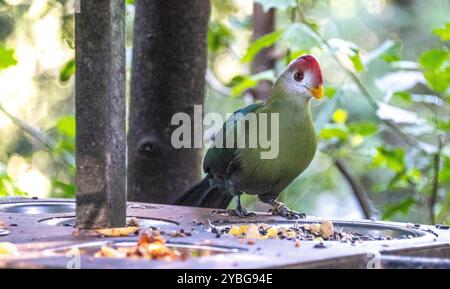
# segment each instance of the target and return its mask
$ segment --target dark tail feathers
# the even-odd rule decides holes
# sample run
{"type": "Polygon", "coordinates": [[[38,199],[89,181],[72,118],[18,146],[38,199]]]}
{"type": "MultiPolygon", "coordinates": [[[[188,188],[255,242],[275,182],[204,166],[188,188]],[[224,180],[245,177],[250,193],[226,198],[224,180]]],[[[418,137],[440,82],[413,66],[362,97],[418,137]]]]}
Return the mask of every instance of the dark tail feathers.
{"type": "Polygon", "coordinates": [[[206,176],[204,179],[199,182],[186,192],[177,199],[174,204],[179,205],[201,207],[225,209],[228,205],[232,199],[232,195],[227,192],[222,186],[215,185],[213,180],[210,176],[206,176]]]}

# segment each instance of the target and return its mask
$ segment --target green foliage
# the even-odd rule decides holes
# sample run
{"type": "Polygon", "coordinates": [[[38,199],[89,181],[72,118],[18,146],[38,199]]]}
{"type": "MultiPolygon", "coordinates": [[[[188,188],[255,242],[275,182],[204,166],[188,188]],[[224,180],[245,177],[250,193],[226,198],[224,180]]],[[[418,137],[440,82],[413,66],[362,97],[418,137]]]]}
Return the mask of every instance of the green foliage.
{"type": "Polygon", "coordinates": [[[448,22],[444,27],[440,28],[436,28],[434,31],[435,34],[443,41],[449,41],[450,39],[450,22],[448,22]]]}
{"type": "Polygon", "coordinates": [[[61,82],[65,82],[69,80],[75,73],[76,67],[75,63],[75,59],[70,59],[66,64],[61,70],[60,73],[60,77],[59,77],[61,82]]]}
{"type": "Polygon", "coordinates": [[[3,69],[16,65],[18,61],[16,60],[14,49],[11,49],[0,46],[0,70],[3,69]]]}
{"type": "Polygon", "coordinates": [[[259,52],[264,48],[270,47],[274,44],[279,40],[283,33],[283,31],[274,31],[276,32],[269,33],[259,38],[252,43],[249,47],[246,53],[243,57],[242,62],[244,63],[251,62],[258,53],[259,52]]]}
{"type": "Polygon", "coordinates": [[[435,49],[423,52],[420,57],[419,60],[420,65],[424,68],[424,75],[430,88],[440,93],[446,92],[450,84],[450,53],[446,47],[442,49],[435,49]]]}
{"type": "Polygon", "coordinates": [[[229,47],[230,43],[234,40],[234,36],[230,28],[218,21],[211,21],[208,28],[208,36],[207,34],[208,48],[210,53],[214,53],[229,47]]]}
{"type": "Polygon", "coordinates": [[[16,187],[16,186],[14,182],[6,173],[7,172],[1,172],[0,170],[0,197],[11,196],[25,196],[26,194],[16,187]]]}
{"type": "Polygon", "coordinates": [[[408,213],[412,207],[416,204],[416,200],[414,198],[410,197],[409,197],[398,203],[390,204],[385,206],[384,211],[382,217],[382,219],[387,220],[391,220],[396,214],[400,213],[404,215],[408,214],[408,213]]]}
{"type": "Polygon", "coordinates": [[[273,72],[274,71],[265,71],[251,76],[242,76],[234,79],[234,83],[231,92],[231,96],[234,97],[240,96],[247,90],[256,86],[260,81],[265,80],[275,81],[275,76],[273,72]]]}

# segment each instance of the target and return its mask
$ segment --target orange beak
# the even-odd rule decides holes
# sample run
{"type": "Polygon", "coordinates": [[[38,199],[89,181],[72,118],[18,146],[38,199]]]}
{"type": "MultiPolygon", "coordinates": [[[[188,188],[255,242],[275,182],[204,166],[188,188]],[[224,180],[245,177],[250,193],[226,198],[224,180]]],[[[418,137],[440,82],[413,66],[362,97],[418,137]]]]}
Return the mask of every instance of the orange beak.
{"type": "Polygon", "coordinates": [[[320,85],[316,87],[311,89],[311,92],[314,97],[319,100],[321,100],[323,97],[323,93],[324,93],[323,89],[323,85],[320,85]]]}

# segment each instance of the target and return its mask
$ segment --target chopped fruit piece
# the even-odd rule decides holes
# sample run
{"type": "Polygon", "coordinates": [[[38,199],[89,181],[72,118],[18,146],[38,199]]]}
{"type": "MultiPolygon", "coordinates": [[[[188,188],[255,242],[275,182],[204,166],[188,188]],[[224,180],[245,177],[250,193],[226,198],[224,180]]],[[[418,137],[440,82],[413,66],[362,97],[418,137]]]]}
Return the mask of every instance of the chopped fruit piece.
{"type": "Polygon", "coordinates": [[[320,230],[321,226],[320,224],[312,224],[309,227],[309,231],[310,229],[311,233],[316,234],[320,234],[320,230]]]}
{"type": "Polygon", "coordinates": [[[320,226],[320,232],[323,238],[329,238],[333,236],[334,234],[334,228],[333,223],[329,220],[325,220],[320,226]]]}
{"type": "Polygon", "coordinates": [[[249,225],[246,232],[245,233],[247,238],[252,238],[257,239],[255,238],[260,238],[260,233],[257,226],[254,224],[250,224],[252,225],[249,225]]]}
{"type": "Polygon", "coordinates": [[[99,229],[93,230],[97,233],[103,236],[111,237],[126,236],[127,236],[131,234],[136,234],[140,228],[138,227],[125,227],[121,228],[113,228],[103,229],[99,229]]]}
{"type": "Polygon", "coordinates": [[[271,227],[267,229],[267,234],[268,238],[276,238],[278,233],[277,229],[273,227],[271,227]]]}
{"type": "Polygon", "coordinates": [[[237,236],[241,235],[241,228],[237,226],[232,226],[230,230],[229,229],[229,234],[234,235],[232,236],[237,236]]]}
{"type": "Polygon", "coordinates": [[[19,253],[17,246],[9,242],[0,242],[0,257],[13,257],[18,255],[19,253]]]}

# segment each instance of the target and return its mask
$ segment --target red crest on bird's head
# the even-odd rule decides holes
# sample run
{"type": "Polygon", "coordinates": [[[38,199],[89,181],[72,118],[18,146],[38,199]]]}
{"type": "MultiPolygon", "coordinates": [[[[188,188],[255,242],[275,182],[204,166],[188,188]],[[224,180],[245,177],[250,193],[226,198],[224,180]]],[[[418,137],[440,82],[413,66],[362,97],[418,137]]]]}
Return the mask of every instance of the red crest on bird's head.
{"type": "Polygon", "coordinates": [[[312,73],[315,77],[319,84],[323,84],[323,79],[321,70],[320,65],[316,58],[311,55],[305,55],[298,58],[294,61],[291,63],[290,68],[292,70],[299,71],[297,70],[304,71],[308,71],[312,73]]]}

